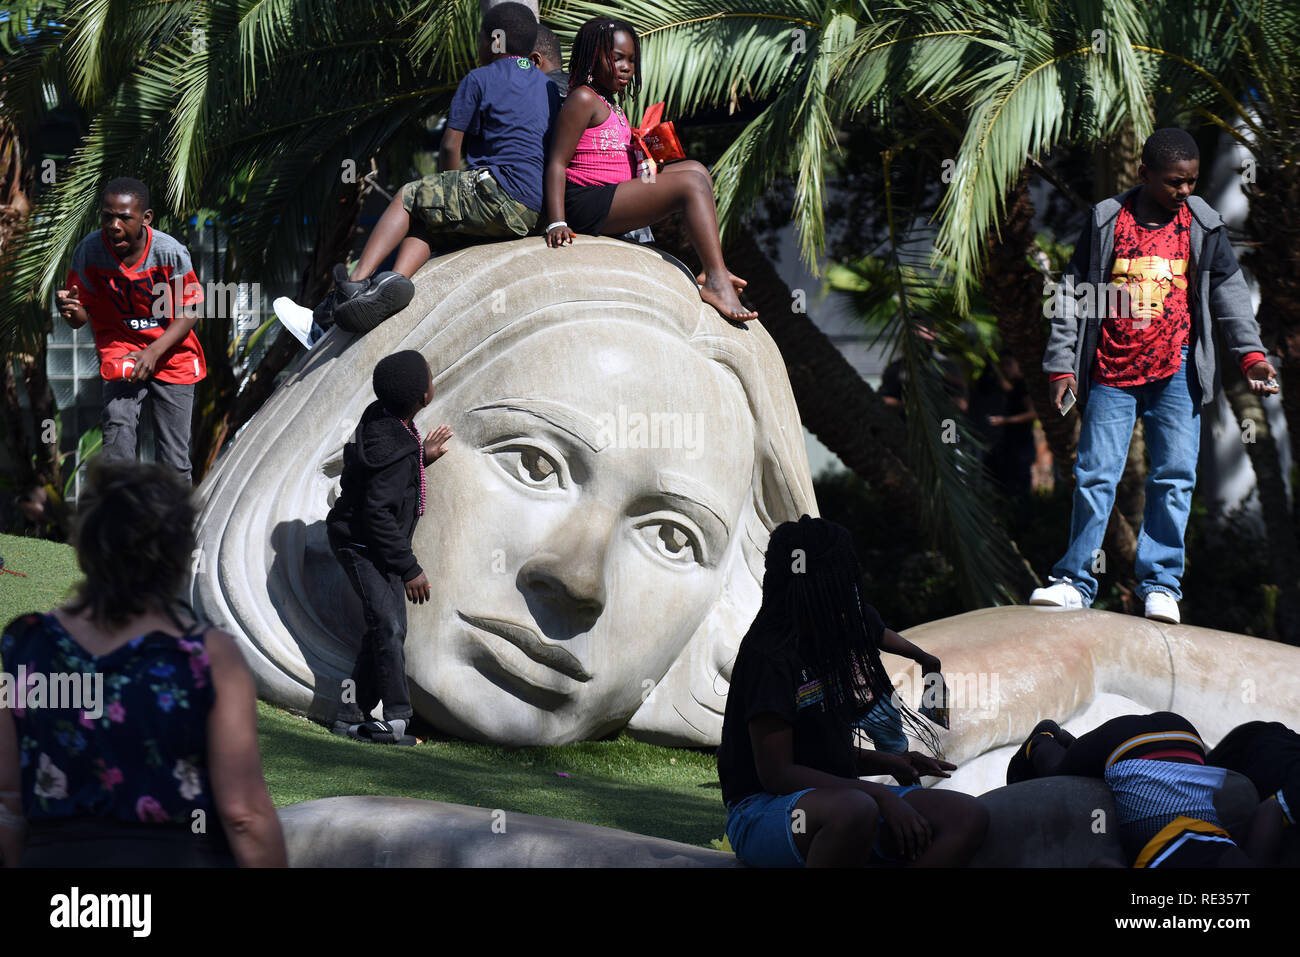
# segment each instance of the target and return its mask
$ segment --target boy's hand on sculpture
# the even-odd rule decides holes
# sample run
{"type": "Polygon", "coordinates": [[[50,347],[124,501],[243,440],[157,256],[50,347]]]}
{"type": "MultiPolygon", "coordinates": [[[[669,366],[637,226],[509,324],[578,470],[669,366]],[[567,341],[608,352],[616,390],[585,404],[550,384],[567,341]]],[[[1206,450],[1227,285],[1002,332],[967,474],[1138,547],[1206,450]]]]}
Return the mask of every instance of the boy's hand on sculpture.
{"type": "Polygon", "coordinates": [[[422,604],[430,599],[430,585],[425,574],[421,572],[417,577],[405,583],[405,589],[408,600],[417,604],[422,604]]]}
{"type": "Polygon", "coordinates": [[[75,288],[70,291],[65,289],[56,290],[57,307],[62,317],[71,325],[78,327],[85,324],[89,318],[84,306],[79,300],[79,292],[75,288]]]}
{"type": "Polygon", "coordinates": [[[426,437],[424,443],[424,452],[426,463],[431,463],[435,461],[448,451],[444,446],[454,434],[448,425],[442,424],[426,437]]]}
{"type": "Polygon", "coordinates": [[[1257,395],[1274,394],[1280,391],[1280,386],[1277,381],[1277,373],[1273,366],[1265,360],[1257,362],[1247,370],[1246,375],[1252,391],[1257,395]]]}
{"type": "Polygon", "coordinates": [[[1070,376],[1052,381],[1049,385],[1052,404],[1056,411],[1060,412],[1063,399],[1067,390],[1075,390],[1077,395],[1075,376],[1071,375],[1070,376]]]}

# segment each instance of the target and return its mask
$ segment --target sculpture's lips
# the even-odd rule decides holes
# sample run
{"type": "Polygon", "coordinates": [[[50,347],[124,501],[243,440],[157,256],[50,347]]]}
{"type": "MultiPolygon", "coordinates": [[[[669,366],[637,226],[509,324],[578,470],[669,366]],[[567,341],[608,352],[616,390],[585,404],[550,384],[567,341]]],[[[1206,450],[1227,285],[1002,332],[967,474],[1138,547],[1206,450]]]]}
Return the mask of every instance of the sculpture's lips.
{"type": "Polygon", "coordinates": [[[578,681],[585,682],[591,680],[592,676],[575,656],[560,646],[547,642],[530,629],[518,624],[502,620],[476,617],[457,610],[458,616],[469,624],[497,635],[515,645],[531,659],[578,681]]]}

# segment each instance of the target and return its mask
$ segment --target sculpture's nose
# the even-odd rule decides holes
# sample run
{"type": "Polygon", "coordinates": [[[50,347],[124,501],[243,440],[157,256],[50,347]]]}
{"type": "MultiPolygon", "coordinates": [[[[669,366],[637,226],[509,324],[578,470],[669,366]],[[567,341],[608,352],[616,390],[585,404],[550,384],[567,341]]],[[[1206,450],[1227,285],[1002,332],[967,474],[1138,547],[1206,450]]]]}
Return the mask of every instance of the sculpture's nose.
{"type": "Polygon", "coordinates": [[[610,539],[617,517],[611,508],[593,507],[574,514],[560,529],[548,536],[542,546],[523,566],[520,573],[520,585],[539,625],[550,637],[566,637],[589,630],[601,616],[606,600],[606,562],[610,539]]]}

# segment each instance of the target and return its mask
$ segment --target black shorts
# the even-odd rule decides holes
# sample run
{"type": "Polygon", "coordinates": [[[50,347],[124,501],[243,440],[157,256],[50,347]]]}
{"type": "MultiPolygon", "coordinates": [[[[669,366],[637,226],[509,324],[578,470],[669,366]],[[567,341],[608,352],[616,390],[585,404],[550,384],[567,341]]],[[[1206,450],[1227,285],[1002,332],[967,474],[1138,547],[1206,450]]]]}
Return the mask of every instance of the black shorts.
{"type": "Polygon", "coordinates": [[[607,184],[587,186],[566,182],[565,195],[565,219],[570,229],[575,233],[594,235],[601,235],[612,204],[613,197],[618,184],[607,184]]]}

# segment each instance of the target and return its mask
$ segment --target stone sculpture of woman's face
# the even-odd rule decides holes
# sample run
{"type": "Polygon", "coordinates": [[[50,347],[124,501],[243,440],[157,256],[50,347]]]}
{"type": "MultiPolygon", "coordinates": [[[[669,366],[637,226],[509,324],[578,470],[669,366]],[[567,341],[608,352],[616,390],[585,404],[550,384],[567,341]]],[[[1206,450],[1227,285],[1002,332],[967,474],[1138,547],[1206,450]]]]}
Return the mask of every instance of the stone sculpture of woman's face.
{"type": "Polygon", "coordinates": [[[405,668],[415,711],[445,733],[509,745],[551,744],[605,735],[620,728],[658,743],[707,746],[719,737],[730,661],[759,604],[758,573],[769,527],[816,509],[797,412],[779,351],[760,325],[731,326],[701,302],[689,271],[651,250],[593,237],[559,252],[534,239],[477,246],[438,257],[416,276],[416,296],[405,311],[358,338],[336,329],[316,346],[224,453],[201,487],[200,557],[188,589],[199,614],[237,635],[264,699],[329,723],[345,694],[365,629],[361,606],[327,541],[324,519],[339,493],[344,447],[373,396],[372,371],[385,355],[416,348],[429,361],[435,382],[433,402],[414,417],[422,435],[445,423],[455,432],[445,455],[427,468],[427,508],[415,531],[413,549],[432,586],[430,602],[406,605],[405,668]]]}
{"type": "Polygon", "coordinates": [[[416,422],[422,433],[445,421],[456,432],[448,453],[428,470],[428,507],[413,543],[433,585],[431,602],[408,607],[407,670],[416,709],[453,734],[509,744],[547,744],[597,736],[622,726],[667,671],[717,599],[752,487],[754,425],[737,379],[677,336],[634,322],[556,320],[440,391],[416,422]]]}

